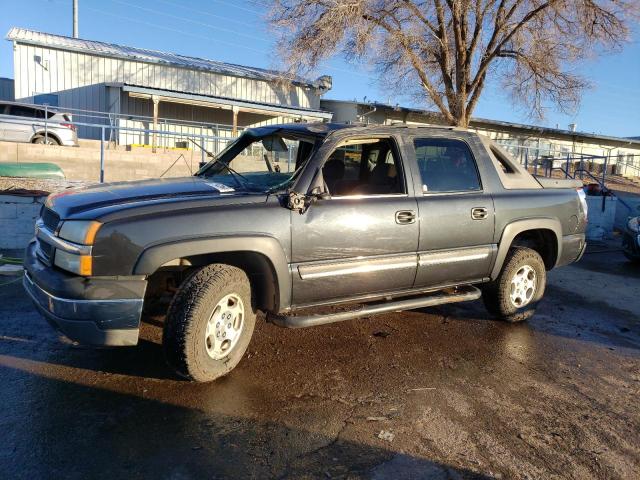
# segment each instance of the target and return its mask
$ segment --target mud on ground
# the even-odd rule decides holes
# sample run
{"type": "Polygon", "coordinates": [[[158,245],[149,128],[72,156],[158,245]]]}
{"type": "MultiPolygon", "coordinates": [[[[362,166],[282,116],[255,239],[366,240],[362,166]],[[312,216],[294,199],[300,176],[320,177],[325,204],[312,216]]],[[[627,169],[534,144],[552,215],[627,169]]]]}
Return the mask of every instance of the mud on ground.
{"type": "Polygon", "coordinates": [[[606,253],[588,253],[580,264],[551,272],[549,289],[536,317],[527,324],[509,325],[489,320],[480,302],[387,315],[304,330],[286,330],[260,322],[246,357],[228,377],[209,385],[193,384],[177,379],[165,368],[159,344],[162,318],[149,318],[137,349],[95,350],[63,344],[32,308],[18,283],[0,287],[0,406],[0,478],[152,478],[165,479],[238,478],[366,478],[379,479],[452,478],[637,478],[640,471],[640,267],[627,263],[619,250],[606,253]]]}

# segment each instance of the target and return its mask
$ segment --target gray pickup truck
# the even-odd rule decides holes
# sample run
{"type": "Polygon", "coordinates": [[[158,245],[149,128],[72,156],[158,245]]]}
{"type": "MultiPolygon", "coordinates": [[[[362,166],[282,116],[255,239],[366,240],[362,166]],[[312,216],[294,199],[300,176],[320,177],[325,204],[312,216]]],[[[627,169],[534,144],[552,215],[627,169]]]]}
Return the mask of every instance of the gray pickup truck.
{"type": "Polygon", "coordinates": [[[163,333],[163,346],[168,363],[183,377],[207,382],[227,373],[237,365],[250,343],[258,310],[270,321],[283,327],[308,327],[380,313],[483,298],[488,311],[499,319],[515,323],[531,317],[545,290],[546,271],[578,260],[584,252],[587,209],[579,182],[533,177],[489,138],[458,128],[319,124],[290,124],[249,129],[191,177],[114,183],[60,192],[49,196],[36,225],[36,236],[26,252],[24,284],[36,306],[52,325],[72,340],[93,345],[123,346],[137,344],[143,309],[163,297],[170,298],[163,333]]]}

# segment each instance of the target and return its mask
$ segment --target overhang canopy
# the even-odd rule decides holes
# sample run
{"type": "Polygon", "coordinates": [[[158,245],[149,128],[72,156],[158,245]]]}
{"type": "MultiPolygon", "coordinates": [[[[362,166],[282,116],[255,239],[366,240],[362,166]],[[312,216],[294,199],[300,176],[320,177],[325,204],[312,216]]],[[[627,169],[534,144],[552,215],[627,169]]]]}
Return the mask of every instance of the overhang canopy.
{"type": "Polygon", "coordinates": [[[238,111],[264,115],[290,117],[308,121],[330,121],[333,114],[329,112],[304,108],[286,106],[213,96],[192,94],[170,90],[158,89],[126,84],[107,84],[113,87],[120,87],[132,97],[141,98],[156,99],[161,102],[167,102],[238,111]]]}

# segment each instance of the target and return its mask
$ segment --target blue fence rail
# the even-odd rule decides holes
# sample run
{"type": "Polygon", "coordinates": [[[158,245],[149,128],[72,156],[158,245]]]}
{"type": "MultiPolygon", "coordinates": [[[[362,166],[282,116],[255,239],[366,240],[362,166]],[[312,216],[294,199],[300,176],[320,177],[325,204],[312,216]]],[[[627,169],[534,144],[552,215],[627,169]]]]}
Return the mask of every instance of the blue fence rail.
{"type": "MultiPolygon", "coordinates": [[[[215,154],[224,149],[229,142],[233,141],[237,137],[187,134],[173,131],[160,129],[156,130],[150,129],[143,129],[113,125],[97,124],[81,122],[72,122],[75,127],[83,126],[83,127],[99,129],[100,135],[100,172],[99,179],[100,183],[104,183],[105,163],[105,152],[107,148],[111,143],[108,139],[112,137],[111,133],[131,132],[143,134],[150,138],[154,138],[159,144],[157,148],[162,149],[160,140],[164,138],[180,139],[192,145],[190,140],[194,140],[200,146],[205,147],[200,149],[200,156],[201,162],[207,161],[208,156],[206,151],[215,154]]],[[[59,122],[48,122],[26,118],[21,119],[17,117],[16,120],[5,118],[1,122],[17,124],[24,127],[30,128],[34,134],[44,131],[45,141],[49,130],[55,128],[61,128],[59,122]]]]}

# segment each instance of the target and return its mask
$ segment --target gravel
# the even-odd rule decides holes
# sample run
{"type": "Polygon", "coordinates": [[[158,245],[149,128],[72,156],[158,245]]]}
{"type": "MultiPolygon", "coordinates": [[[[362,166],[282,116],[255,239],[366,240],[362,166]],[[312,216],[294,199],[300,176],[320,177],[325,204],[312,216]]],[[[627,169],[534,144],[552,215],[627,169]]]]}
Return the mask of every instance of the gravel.
{"type": "Polygon", "coordinates": [[[67,188],[86,185],[88,182],[51,179],[24,178],[18,177],[0,177],[0,191],[5,193],[14,190],[24,189],[25,190],[51,193],[60,190],[67,188]]]}

